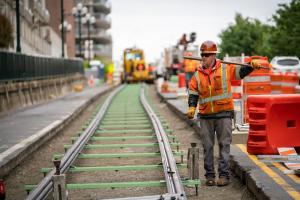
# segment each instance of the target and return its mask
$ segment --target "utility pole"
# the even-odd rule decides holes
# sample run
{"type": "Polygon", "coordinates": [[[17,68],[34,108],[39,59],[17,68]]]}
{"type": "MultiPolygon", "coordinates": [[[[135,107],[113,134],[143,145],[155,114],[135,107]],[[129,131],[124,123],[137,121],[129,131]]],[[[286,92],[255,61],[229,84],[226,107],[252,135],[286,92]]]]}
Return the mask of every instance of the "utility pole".
{"type": "Polygon", "coordinates": [[[79,57],[81,57],[82,52],[81,37],[81,33],[82,17],[84,17],[86,15],[87,11],[87,7],[83,7],[82,3],[78,3],[74,8],[73,6],[72,12],[74,16],[78,18],[78,24],[79,40],[79,57]]]}
{"type": "Polygon", "coordinates": [[[21,49],[20,36],[20,7],[19,3],[20,3],[19,1],[21,0],[16,0],[16,30],[17,32],[16,35],[17,33],[16,37],[17,35],[16,41],[17,45],[16,43],[16,51],[19,53],[21,53],[21,49]]]}
{"type": "Polygon", "coordinates": [[[64,22],[64,5],[63,0],[61,0],[61,26],[62,24],[61,33],[61,41],[62,45],[61,43],[62,47],[62,58],[63,58],[65,57],[64,52],[64,30],[63,26],[64,22]]]}
{"type": "Polygon", "coordinates": [[[91,48],[90,50],[90,24],[91,26],[90,18],[87,22],[87,27],[88,25],[87,29],[88,27],[88,66],[90,66],[90,58],[91,60],[90,56],[91,58],[90,54],[91,56],[90,52],[91,48]]]}

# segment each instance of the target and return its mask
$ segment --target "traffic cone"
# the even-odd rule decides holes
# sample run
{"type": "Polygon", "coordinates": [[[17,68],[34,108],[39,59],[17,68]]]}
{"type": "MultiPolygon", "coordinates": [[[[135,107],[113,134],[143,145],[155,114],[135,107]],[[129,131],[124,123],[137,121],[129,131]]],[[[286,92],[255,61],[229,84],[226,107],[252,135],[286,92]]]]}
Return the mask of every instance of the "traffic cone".
{"type": "Polygon", "coordinates": [[[91,87],[95,86],[95,83],[93,75],[90,75],[88,82],[88,85],[91,87]]]}
{"type": "Polygon", "coordinates": [[[169,89],[168,81],[164,81],[161,87],[161,93],[169,93],[170,92],[169,89]]]}
{"type": "Polygon", "coordinates": [[[6,196],[5,186],[4,181],[3,179],[0,179],[0,200],[5,200],[6,196]]]}

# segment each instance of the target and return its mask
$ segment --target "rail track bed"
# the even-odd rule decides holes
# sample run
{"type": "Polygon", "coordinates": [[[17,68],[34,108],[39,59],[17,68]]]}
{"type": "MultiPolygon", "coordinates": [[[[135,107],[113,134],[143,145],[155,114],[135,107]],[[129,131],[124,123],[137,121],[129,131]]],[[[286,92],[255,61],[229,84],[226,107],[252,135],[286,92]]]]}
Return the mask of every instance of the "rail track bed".
{"type": "Polygon", "coordinates": [[[37,185],[25,185],[26,190],[30,192],[27,199],[47,199],[52,192],[53,188],[53,184],[52,177],[59,172],[66,175],[66,185],[69,199],[114,199],[118,198],[131,199],[135,197],[138,199],[186,199],[186,195],[184,189],[184,184],[195,187],[197,193],[200,182],[198,179],[193,180],[183,179],[180,175],[180,171],[186,171],[187,165],[183,163],[183,153],[180,149],[179,143],[166,123],[149,103],[147,95],[147,86],[143,86],[138,84],[121,86],[113,91],[101,108],[98,108],[83,127],[81,132],[75,134],[70,140],[70,144],[63,145],[67,153],[54,155],[53,158],[59,164],[57,169],[51,168],[44,168],[40,170],[46,177],[37,185]]]}

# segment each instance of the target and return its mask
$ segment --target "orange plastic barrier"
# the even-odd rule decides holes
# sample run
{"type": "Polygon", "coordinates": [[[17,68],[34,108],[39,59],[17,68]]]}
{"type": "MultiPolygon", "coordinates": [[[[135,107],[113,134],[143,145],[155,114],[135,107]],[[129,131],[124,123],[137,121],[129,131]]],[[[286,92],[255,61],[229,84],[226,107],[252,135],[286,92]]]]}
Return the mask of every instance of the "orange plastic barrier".
{"type": "Polygon", "coordinates": [[[186,87],[185,78],[185,73],[178,73],[178,86],[179,88],[186,87]]]}
{"type": "Polygon", "coordinates": [[[270,72],[271,66],[269,62],[267,57],[259,56],[252,56],[244,59],[244,62],[250,64],[252,60],[255,60],[259,62],[261,66],[263,66],[268,68],[270,69],[257,69],[252,72],[248,76],[244,78],[243,85],[243,98],[245,102],[244,105],[244,119],[247,124],[248,120],[248,117],[249,119],[248,113],[246,100],[249,95],[256,95],[271,94],[271,81],[270,72]]]}
{"type": "Polygon", "coordinates": [[[281,92],[284,94],[295,94],[296,90],[296,88],[294,88],[298,85],[299,81],[299,78],[297,74],[297,73],[296,73],[289,72],[285,73],[282,77],[281,92]]]}
{"type": "Polygon", "coordinates": [[[249,116],[249,124],[250,126],[247,144],[247,149],[248,153],[253,154],[277,154],[277,147],[300,147],[300,100],[300,95],[296,94],[281,94],[279,95],[255,95],[249,96],[247,101],[249,116]]]}

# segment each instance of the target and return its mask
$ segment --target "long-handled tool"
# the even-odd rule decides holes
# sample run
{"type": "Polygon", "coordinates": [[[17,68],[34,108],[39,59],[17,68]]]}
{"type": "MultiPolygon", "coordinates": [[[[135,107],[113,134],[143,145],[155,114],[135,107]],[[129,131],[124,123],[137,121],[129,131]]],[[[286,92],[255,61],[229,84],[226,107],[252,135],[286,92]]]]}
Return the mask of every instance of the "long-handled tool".
{"type": "MultiPolygon", "coordinates": [[[[239,65],[241,66],[252,67],[252,66],[248,64],[244,64],[240,63],[232,62],[220,60],[222,62],[220,63],[229,64],[239,65]]],[[[184,59],[188,59],[193,60],[203,61],[204,60],[200,57],[190,56],[184,56],[184,59]]],[[[264,69],[270,70],[270,68],[262,66],[259,66],[259,68],[264,69]]]]}

